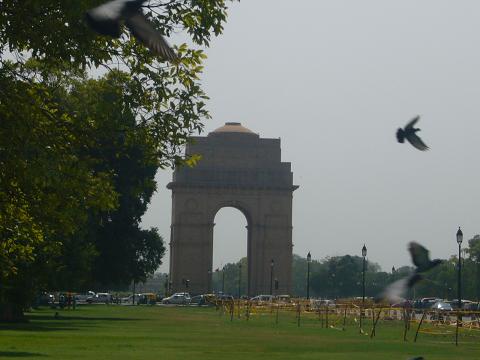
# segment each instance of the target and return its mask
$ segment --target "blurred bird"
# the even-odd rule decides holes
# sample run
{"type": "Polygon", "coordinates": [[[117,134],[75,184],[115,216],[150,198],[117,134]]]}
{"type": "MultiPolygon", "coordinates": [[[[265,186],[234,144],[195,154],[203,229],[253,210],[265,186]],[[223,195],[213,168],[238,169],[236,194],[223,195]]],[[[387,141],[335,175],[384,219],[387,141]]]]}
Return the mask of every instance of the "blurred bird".
{"type": "Polygon", "coordinates": [[[155,29],[142,12],[141,8],[145,0],[113,0],[91,9],[86,12],[86,19],[90,27],[97,32],[103,35],[108,35],[117,38],[121,36],[121,27],[123,21],[134,37],[146,46],[155,54],[166,60],[171,61],[177,59],[177,55],[168,44],[160,32],[155,29]]]}
{"type": "Polygon", "coordinates": [[[422,279],[421,274],[433,268],[443,262],[440,259],[430,260],[429,255],[429,251],[421,245],[415,242],[410,242],[408,249],[411,255],[412,261],[416,267],[413,273],[408,276],[394,282],[385,288],[383,292],[376,297],[375,301],[378,302],[386,300],[392,303],[401,302],[407,293],[416,283],[422,279]]]}
{"type": "Polygon", "coordinates": [[[416,135],[416,132],[421,131],[421,129],[412,127],[417,123],[421,116],[416,116],[406,125],[404,129],[400,128],[397,131],[396,136],[399,143],[404,143],[405,138],[413,146],[419,150],[424,151],[428,150],[429,148],[422,140],[419,136],[416,135]]]}
{"type": "Polygon", "coordinates": [[[411,358],[408,360],[422,360],[426,359],[422,356],[419,356],[411,358]]]}

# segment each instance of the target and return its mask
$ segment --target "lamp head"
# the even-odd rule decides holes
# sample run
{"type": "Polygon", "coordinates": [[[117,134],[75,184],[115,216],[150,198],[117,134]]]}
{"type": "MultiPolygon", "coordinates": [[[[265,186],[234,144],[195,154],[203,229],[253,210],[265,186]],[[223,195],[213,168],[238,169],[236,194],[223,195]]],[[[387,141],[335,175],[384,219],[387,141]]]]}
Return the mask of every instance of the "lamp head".
{"type": "Polygon", "coordinates": [[[367,253],[367,249],[365,245],[365,243],[362,248],[362,257],[366,257],[367,253]]]}
{"type": "Polygon", "coordinates": [[[463,231],[462,233],[460,226],[456,234],[456,235],[457,242],[460,246],[463,240],[463,231]]]}

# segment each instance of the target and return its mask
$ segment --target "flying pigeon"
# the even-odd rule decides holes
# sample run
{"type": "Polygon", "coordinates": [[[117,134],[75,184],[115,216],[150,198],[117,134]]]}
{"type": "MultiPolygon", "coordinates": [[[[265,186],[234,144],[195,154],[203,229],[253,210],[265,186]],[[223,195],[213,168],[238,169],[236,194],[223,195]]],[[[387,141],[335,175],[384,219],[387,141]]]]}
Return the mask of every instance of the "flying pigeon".
{"type": "Polygon", "coordinates": [[[395,303],[403,301],[405,296],[409,289],[413,287],[416,283],[422,279],[421,274],[439,265],[443,261],[439,259],[430,260],[429,255],[429,251],[421,245],[415,242],[410,242],[408,250],[409,249],[413,263],[416,267],[413,273],[408,276],[398,280],[387,286],[381,294],[376,297],[375,301],[379,302],[383,300],[387,300],[392,303],[395,303]]]}
{"type": "Polygon", "coordinates": [[[399,143],[404,143],[405,138],[413,146],[419,150],[424,151],[428,150],[429,148],[422,140],[419,136],[416,135],[416,132],[421,131],[421,129],[412,127],[417,123],[421,116],[416,116],[406,125],[404,129],[400,128],[397,131],[396,136],[399,143]]]}
{"type": "Polygon", "coordinates": [[[160,32],[155,29],[142,12],[141,8],[145,0],[113,0],[86,11],[86,20],[90,27],[97,32],[103,35],[108,35],[117,38],[121,36],[121,26],[123,21],[127,27],[135,38],[141,42],[154,53],[166,60],[173,60],[177,59],[177,55],[168,44],[160,32]]]}

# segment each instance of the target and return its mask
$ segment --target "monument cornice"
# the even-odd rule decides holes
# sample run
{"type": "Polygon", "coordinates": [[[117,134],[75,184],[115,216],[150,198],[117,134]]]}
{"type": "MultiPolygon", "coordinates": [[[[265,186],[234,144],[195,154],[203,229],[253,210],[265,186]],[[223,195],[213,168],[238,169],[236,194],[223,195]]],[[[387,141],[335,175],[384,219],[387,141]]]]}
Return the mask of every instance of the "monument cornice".
{"type": "Polygon", "coordinates": [[[223,189],[246,190],[274,191],[285,191],[292,192],[299,188],[299,185],[283,186],[277,186],[270,187],[250,185],[244,185],[240,186],[235,184],[209,183],[210,184],[194,183],[169,182],[166,187],[171,190],[176,189],[216,189],[214,190],[223,189]]]}

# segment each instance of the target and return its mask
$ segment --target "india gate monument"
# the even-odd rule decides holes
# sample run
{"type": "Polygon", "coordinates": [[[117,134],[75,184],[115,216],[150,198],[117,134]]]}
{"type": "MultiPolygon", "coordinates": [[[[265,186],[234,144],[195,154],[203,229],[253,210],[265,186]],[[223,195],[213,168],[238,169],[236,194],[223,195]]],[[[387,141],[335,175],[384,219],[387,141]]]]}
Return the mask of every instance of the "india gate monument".
{"type": "Polygon", "coordinates": [[[293,176],[290,163],[281,161],[280,139],[262,138],[257,134],[237,123],[230,122],[205,136],[192,137],[192,141],[186,148],[186,155],[199,154],[201,159],[194,168],[183,167],[175,169],[172,181],[167,186],[172,192],[172,219],[170,245],[170,271],[171,291],[185,291],[185,283],[188,278],[188,291],[194,294],[211,292],[213,249],[214,220],[217,213],[222,207],[232,207],[241,211],[247,220],[248,295],[269,294],[272,275],[270,263],[274,262],[273,277],[279,281],[275,294],[291,294],[292,250],[292,204],[293,192],[299,187],[293,184],[293,176]]]}

